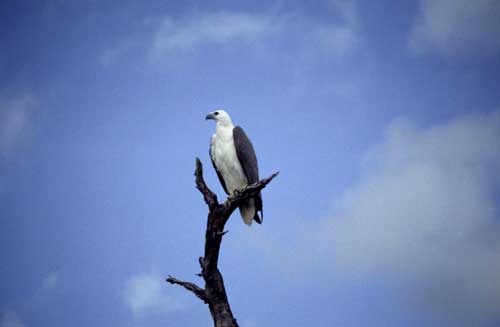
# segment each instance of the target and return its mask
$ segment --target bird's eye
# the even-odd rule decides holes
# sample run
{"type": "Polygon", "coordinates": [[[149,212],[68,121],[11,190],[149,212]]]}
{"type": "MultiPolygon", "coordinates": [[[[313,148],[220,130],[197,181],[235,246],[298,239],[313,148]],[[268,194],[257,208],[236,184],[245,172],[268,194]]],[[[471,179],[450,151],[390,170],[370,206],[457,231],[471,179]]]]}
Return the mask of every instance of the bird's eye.
{"type": "Polygon", "coordinates": [[[219,112],[214,112],[214,115],[217,115],[215,116],[219,115],[219,112]]]}

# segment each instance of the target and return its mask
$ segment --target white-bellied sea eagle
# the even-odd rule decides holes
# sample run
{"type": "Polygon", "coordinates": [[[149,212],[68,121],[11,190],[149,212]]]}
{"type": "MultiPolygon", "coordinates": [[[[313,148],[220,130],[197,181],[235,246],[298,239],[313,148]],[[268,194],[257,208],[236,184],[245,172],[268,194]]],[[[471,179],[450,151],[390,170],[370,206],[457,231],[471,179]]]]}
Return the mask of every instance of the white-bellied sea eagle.
{"type": "MultiPolygon", "coordinates": [[[[241,127],[233,125],[231,118],[224,110],[218,110],[207,114],[206,119],[216,120],[216,130],[211,139],[210,148],[210,156],[214,167],[216,171],[221,184],[227,194],[231,195],[249,185],[259,181],[259,177],[257,160],[253,146],[251,142],[241,127]]],[[[249,199],[238,208],[245,224],[250,225],[254,219],[259,225],[262,221],[258,214],[259,210],[263,218],[261,192],[249,199]]]]}

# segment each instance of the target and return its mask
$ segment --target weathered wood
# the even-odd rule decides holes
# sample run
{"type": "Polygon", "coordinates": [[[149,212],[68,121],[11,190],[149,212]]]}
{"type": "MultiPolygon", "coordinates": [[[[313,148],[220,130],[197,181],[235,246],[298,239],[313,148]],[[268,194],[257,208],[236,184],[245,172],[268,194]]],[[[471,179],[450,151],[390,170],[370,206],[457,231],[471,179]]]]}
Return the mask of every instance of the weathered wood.
{"type": "Polygon", "coordinates": [[[216,195],[209,189],[204,180],[203,175],[203,169],[201,161],[197,158],[196,161],[195,180],[197,189],[201,192],[209,210],[205,236],[205,247],[204,256],[199,258],[199,263],[201,268],[201,272],[200,276],[205,280],[205,286],[203,289],[192,283],[179,280],[171,276],[167,277],[167,282],[182,286],[189,291],[208,304],[210,312],[214,321],[215,327],[238,327],[238,324],[231,311],[224,285],[223,278],[218,268],[219,253],[223,235],[225,234],[224,229],[226,223],[234,211],[241,203],[249,198],[254,196],[269,184],[273,178],[277,176],[278,172],[274,173],[269,177],[246,187],[235,194],[227,198],[223,204],[219,204],[216,195]]]}

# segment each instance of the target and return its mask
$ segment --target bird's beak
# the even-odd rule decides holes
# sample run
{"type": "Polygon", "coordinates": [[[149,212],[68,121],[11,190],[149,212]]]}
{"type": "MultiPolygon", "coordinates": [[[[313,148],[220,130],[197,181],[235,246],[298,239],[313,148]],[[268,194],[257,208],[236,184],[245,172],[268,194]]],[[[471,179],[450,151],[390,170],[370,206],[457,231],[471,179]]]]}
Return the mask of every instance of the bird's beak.
{"type": "Polygon", "coordinates": [[[213,113],[209,113],[206,117],[206,120],[215,119],[215,115],[213,113]]]}

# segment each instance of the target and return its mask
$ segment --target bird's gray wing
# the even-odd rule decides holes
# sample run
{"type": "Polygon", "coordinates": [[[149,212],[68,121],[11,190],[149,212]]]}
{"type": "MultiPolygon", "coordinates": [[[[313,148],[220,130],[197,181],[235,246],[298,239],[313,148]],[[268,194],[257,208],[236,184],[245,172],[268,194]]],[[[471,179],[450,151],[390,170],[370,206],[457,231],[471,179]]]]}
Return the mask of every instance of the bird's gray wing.
{"type": "Polygon", "coordinates": [[[224,180],[221,174],[217,168],[215,164],[214,158],[212,154],[212,144],[211,144],[209,149],[209,153],[211,160],[213,166],[217,174],[219,180],[226,194],[229,194],[224,180]]]}
{"type": "Polygon", "coordinates": [[[233,128],[233,138],[236,151],[237,155],[246,177],[249,185],[259,181],[258,165],[256,155],[253,146],[251,142],[241,127],[237,126],[233,128]]]}
{"type": "MultiPolygon", "coordinates": [[[[258,166],[256,155],[253,146],[251,142],[241,127],[237,126],[233,128],[233,138],[237,155],[249,185],[255,183],[259,181],[259,177],[258,166]]],[[[263,207],[261,194],[260,192],[254,197],[256,209],[256,214],[254,219],[257,223],[261,223],[263,219],[263,207]],[[258,210],[262,213],[260,218],[257,214],[258,210]]]]}

